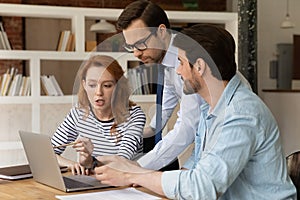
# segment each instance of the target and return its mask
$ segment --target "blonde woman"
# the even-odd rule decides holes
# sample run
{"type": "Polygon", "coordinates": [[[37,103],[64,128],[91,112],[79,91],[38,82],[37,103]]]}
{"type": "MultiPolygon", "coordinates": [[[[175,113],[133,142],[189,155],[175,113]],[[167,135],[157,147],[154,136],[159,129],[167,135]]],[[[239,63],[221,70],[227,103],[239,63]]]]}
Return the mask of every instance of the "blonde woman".
{"type": "Polygon", "coordinates": [[[51,141],[54,146],[70,143],[75,141],[77,143],[73,146],[80,154],[80,159],[79,163],[70,160],[61,156],[66,147],[56,148],[55,151],[60,165],[67,166],[71,170],[73,174],[84,174],[89,173],[87,169],[92,168],[93,162],[96,156],[109,155],[118,155],[128,159],[133,159],[140,153],[142,153],[143,145],[143,130],[146,119],[145,115],[139,106],[136,106],[133,102],[129,100],[130,90],[127,79],[124,76],[124,72],[118,62],[111,57],[107,56],[98,55],[92,57],[84,63],[78,74],[80,85],[78,95],[78,105],[72,108],[71,110],[54,134],[51,141]]]}

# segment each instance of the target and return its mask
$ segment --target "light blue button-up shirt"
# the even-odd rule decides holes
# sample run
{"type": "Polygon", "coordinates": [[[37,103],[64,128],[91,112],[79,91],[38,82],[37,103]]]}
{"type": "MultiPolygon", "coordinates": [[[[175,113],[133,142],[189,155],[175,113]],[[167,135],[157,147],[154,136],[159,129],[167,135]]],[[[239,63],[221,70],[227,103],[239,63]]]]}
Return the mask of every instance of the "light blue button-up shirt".
{"type": "Polygon", "coordinates": [[[164,193],[168,198],[175,199],[199,199],[245,200],[296,199],[296,190],[289,177],[287,171],[286,161],[282,150],[278,127],[274,118],[269,110],[261,100],[249,89],[247,85],[243,84],[239,76],[235,75],[227,85],[220,99],[214,109],[210,111],[208,103],[204,103],[201,107],[201,116],[198,133],[196,133],[194,158],[196,162],[192,165],[194,169],[179,171],[181,170],[163,172],[162,179],[162,185],[164,193]]]}
{"type": "MultiPolygon", "coordinates": [[[[156,145],[153,149],[138,160],[139,165],[145,168],[157,170],[165,166],[177,158],[178,155],[183,152],[188,145],[194,142],[195,134],[197,131],[200,115],[200,107],[202,100],[199,95],[195,94],[187,95],[183,93],[183,81],[180,76],[176,74],[176,70],[179,65],[178,56],[178,50],[175,46],[170,45],[162,62],[162,64],[166,66],[165,71],[164,86],[162,104],[162,127],[166,124],[178,103],[180,102],[180,109],[177,115],[178,117],[172,130],[168,132],[166,136],[159,142],[156,145]]],[[[156,127],[155,116],[151,120],[150,126],[154,128],[156,127]]],[[[172,37],[171,44],[175,35],[173,33],[172,37]]]]}

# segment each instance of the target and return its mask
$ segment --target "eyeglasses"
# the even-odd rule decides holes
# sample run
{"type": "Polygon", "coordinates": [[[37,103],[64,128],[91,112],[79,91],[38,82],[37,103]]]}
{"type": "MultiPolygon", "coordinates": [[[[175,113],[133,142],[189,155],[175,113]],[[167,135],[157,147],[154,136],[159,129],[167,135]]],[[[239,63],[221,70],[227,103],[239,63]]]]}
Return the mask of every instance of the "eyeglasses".
{"type": "Polygon", "coordinates": [[[126,49],[125,50],[131,53],[135,50],[133,49],[136,49],[140,51],[143,51],[147,49],[149,47],[146,44],[147,40],[149,40],[149,39],[155,32],[156,31],[151,31],[151,32],[146,38],[136,42],[137,43],[132,44],[128,44],[126,43],[122,46],[126,49]]]}

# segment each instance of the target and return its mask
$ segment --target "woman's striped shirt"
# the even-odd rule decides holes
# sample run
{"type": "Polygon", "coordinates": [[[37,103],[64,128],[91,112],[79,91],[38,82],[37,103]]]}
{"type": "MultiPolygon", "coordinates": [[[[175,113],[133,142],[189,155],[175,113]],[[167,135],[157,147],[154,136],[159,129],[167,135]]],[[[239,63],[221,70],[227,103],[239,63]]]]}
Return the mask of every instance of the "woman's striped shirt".
{"type": "MultiPolygon", "coordinates": [[[[122,156],[128,159],[133,159],[140,153],[142,153],[143,147],[143,130],[146,120],[145,114],[139,106],[132,106],[129,111],[130,115],[127,121],[120,124],[116,127],[118,134],[111,134],[110,130],[115,120],[102,121],[96,118],[91,111],[86,118],[84,110],[73,107],[64,120],[57,129],[51,140],[53,146],[69,143],[75,141],[79,137],[83,137],[90,138],[94,146],[93,156],[112,155],[117,155],[122,156]]],[[[55,153],[59,155],[65,151],[65,147],[55,149],[55,153]]]]}

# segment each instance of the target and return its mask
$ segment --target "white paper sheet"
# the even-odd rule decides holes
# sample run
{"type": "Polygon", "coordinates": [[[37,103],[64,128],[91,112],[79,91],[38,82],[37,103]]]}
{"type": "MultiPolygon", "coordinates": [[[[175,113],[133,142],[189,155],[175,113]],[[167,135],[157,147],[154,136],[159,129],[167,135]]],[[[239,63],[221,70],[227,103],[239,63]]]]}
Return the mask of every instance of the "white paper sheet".
{"type": "Polygon", "coordinates": [[[134,188],[125,188],[125,189],[106,191],[81,194],[71,195],[56,195],[56,199],[57,198],[61,200],[92,200],[90,199],[97,200],[131,200],[135,199],[142,200],[153,200],[162,199],[160,198],[140,191],[134,188]]]}

